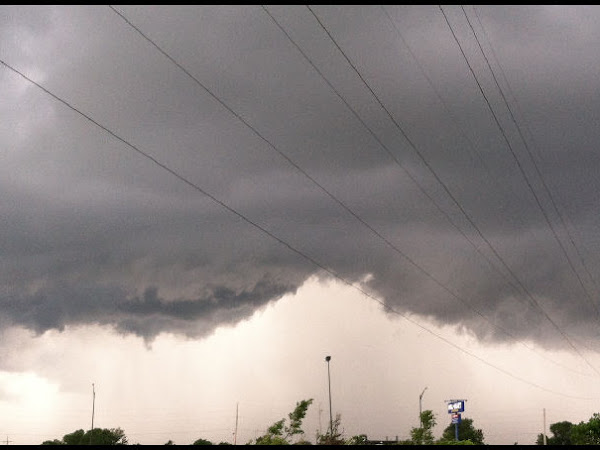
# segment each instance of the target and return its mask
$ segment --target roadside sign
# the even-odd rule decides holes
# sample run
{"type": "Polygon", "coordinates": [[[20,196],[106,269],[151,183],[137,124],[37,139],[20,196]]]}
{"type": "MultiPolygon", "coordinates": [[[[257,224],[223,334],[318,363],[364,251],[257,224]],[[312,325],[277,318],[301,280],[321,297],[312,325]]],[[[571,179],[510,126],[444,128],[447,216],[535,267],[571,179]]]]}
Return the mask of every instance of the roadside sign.
{"type": "Polygon", "coordinates": [[[447,404],[448,412],[449,413],[453,414],[454,413],[463,412],[464,410],[464,401],[462,400],[455,400],[457,401],[452,401],[447,404]]]}

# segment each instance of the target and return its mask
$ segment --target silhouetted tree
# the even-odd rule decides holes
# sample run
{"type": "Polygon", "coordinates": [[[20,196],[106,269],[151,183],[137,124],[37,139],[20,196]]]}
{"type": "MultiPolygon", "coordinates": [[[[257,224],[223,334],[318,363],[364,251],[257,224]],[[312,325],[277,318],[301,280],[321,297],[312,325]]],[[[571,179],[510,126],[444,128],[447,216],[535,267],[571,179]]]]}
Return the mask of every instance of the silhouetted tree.
{"type": "Polygon", "coordinates": [[[126,445],[128,441],[123,430],[119,428],[107,429],[95,428],[86,432],[80,429],[63,436],[62,440],[44,441],[41,445],[122,445],[126,445]]]}
{"type": "MultiPolygon", "coordinates": [[[[546,439],[548,445],[572,445],[571,432],[574,424],[568,421],[562,421],[550,425],[550,431],[552,432],[553,436],[546,439]]],[[[538,434],[536,445],[543,445],[543,434],[538,434]]]]}
{"type": "MultiPolygon", "coordinates": [[[[458,425],[458,434],[461,441],[469,440],[476,445],[484,445],[484,435],[482,429],[476,429],[473,425],[473,419],[464,417],[458,425]]],[[[444,430],[440,441],[448,442],[451,441],[455,441],[455,424],[450,423],[444,430]]]]}
{"type": "Polygon", "coordinates": [[[572,426],[570,433],[571,444],[576,445],[600,445],[600,413],[594,413],[588,422],[581,422],[578,424],[572,426]]]}
{"type": "Polygon", "coordinates": [[[356,435],[352,437],[347,441],[347,445],[366,445],[368,440],[367,435],[363,434],[359,435],[356,435]]]}
{"type": "Polygon", "coordinates": [[[342,437],[343,431],[340,431],[341,421],[341,415],[338,413],[332,424],[332,425],[324,435],[317,435],[317,444],[322,445],[339,445],[346,444],[342,437]]]}
{"type": "Polygon", "coordinates": [[[54,439],[55,440],[49,440],[45,441],[40,445],[64,445],[64,443],[62,440],[54,439]]]}
{"type": "Polygon", "coordinates": [[[412,443],[415,445],[432,445],[434,441],[432,428],[437,424],[436,419],[433,411],[429,410],[424,410],[420,415],[421,422],[422,426],[412,428],[410,432],[412,443]]]}
{"type": "Polygon", "coordinates": [[[308,399],[297,402],[294,411],[288,414],[289,424],[285,426],[285,419],[276,422],[269,427],[266,434],[257,438],[254,442],[249,442],[249,444],[264,445],[289,445],[295,436],[305,434],[301,427],[301,426],[307,410],[314,399],[308,399]]]}

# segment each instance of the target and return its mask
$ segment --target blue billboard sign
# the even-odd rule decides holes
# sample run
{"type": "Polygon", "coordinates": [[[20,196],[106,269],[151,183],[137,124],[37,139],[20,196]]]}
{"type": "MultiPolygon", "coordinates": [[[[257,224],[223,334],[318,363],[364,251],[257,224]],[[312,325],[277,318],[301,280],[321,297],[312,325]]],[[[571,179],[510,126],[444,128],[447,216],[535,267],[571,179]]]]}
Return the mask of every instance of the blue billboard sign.
{"type": "Polygon", "coordinates": [[[447,404],[448,408],[448,413],[452,414],[454,413],[463,412],[464,410],[464,401],[462,400],[454,400],[452,401],[451,401],[447,404]]]}

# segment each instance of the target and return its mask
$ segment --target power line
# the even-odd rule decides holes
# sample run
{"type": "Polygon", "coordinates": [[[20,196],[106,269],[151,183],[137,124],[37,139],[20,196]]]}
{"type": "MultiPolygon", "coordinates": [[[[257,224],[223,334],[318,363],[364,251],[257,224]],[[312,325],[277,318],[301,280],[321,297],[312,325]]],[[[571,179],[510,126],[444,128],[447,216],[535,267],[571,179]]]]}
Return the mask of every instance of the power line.
{"type": "Polygon", "coordinates": [[[300,256],[326,272],[344,284],[355,289],[367,297],[378,303],[386,310],[403,318],[409,322],[444,342],[450,346],[492,368],[512,378],[549,393],[569,398],[591,400],[596,398],[574,396],[549,389],[527,380],[483,359],[483,358],[445,338],[412,318],[394,309],[378,298],[343,277],[305,253],[285,241],[217,198],[195,183],[189,180],[157,159],[120,136],[90,116],[46,88],[0,58],[0,64],[40,89],[62,104],[83,117],[92,124],[106,132],[130,149],[142,156],[189,186],[207,197],[240,219],[256,228],[294,253],[300,256]]]}
{"type": "MultiPolygon", "coordinates": [[[[508,89],[508,91],[512,97],[519,111],[519,101],[511,87],[507,77],[498,57],[497,56],[493,46],[484,26],[480,18],[476,8],[473,5],[473,9],[478,22],[482,30],[490,48],[494,59],[500,70],[503,79],[508,89]]],[[[529,133],[531,138],[533,139],[533,136],[527,125],[526,128],[529,133]]],[[[524,115],[522,111],[520,115],[524,115]]],[[[539,155],[538,153],[538,158],[541,159],[539,155]]]]}
{"type": "MultiPolygon", "coordinates": [[[[475,146],[471,140],[464,131],[443,98],[417,56],[408,43],[396,23],[387,10],[384,5],[380,5],[380,8],[384,13],[388,20],[392,25],[397,34],[419,69],[421,73],[431,88],[442,105],[446,113],[451,119],[458,131],[468,144],[468,146],[476,155],[489,176],[498,181],[497,177],[489,169],[480,152],[476,150],[475,146]]],[[[540,354],[543,357],[563,368],[582,374],[581,372],[574,370],[540,354]]],[[[490,42],[494,56],[501,69],[504,79],[510,90],[510,86],[502,68],[498,62],[490,42]]],[[[475,6],[472,7],[475,12],[480,25],[487,37],[475,6]]],[[[584,261],[577,247],[575,247],[582,263],[585,267],[584,261]]],[[[586,271],[596,286],[596,284],[586,266],[586,271]]],[[[517,291],[519,290],[513,285],[511,281],[504,279],[517,291]]],[[[530,347],[520,341],[526,348],[530,347]]]]}
{"type": "MultiPolygon", "coordinates": [[[[471,73],[475,80],[493,118],[500,131],[520,171],[524,179],[538,206],[550,228],[555,238],[563,252],[567,257],[568,262],[575,273],[585,292],[589,295],[582,283],[581,279],[575,270],[570,259],[567,254],[565,249],[549,219],[545,210],[522,166],[520,161],[517,157],[498,118],[493,109],[490,102],[481,85],[458,39],[450,22],[441,5],[438,5],[451,32],[471,73]]],[[[514,117],[510,108],[493,72],[477,38],[474,31],[471,26],[472,30],[489,67],[493,77],[497,84],[509,110],[510,114],[514,117]]],[[[527,149],[529,149],[522,135],[521,136],[527,149]]],[[[533,161],[536,168],[537,166],[530,152],[530,156],[533,161]]],[[[600,314],[600,311],[595,307],[597,313],[600,314]]],[[[520,134],[520,129],[515,121],[520,134]]],[[[467,21],[471,24],[467,16],[467,21]]],[[[538,174],[541,176],[538,168],[538,174]]]]}
{"type": "MultiPolygon", "coordinates": [[[[390,247],[404,258],[414,267],[458,300],[464,303],[465,301],[443,284],[406,254],[403,252],[368,223],[309,174],[286,154],[277,147],[255,128],[229,106],[179,63],[130,21],[125,15],[109,5],[109,7],[129,25],[173,63],[216,100],[225,108],[239,120],[250,129],[272,149],[284,158],[290,164],[324,192],[329,197],[339,205],[390,247]]],[[[284,31],[274,17],[270,13],[263,5],[263,8],[279,27],[284,31]]],[[[482,317],[489,322],[489,320],[479,312],[475,311],[482,317]]],[[[505,330],[503,330],[508,336],[515,337],[505,330]]],[[[416,184],[422,188],[416,179],[413,178],[416,184]]],[[[347,103],[344,98],[344,102],[350,107],[347,103]]],[[[379,139],[373,134],[381,144],[379,139]]]]}
{"type": "MultiPolygon", "coordinates": [[[[307,4],[307,7],[311,12],[317,21],[364,84],[401,133],[410,146],[444,189],[463,214],[490,248],[494,249],[470,218],[470,217],[462,207],[436,173],[431,167],[402,128],[384,105],[346,54],[333,37],[313,10],[307,4]]],[[[486,261],[499,272],[512,287],[517,290],[507,278],[505,274],[496,267],[452,220],[446,212],[441,209],[432,197],[426,194],[432,202],[444,215],[449,221],[471,244],[486,261]]],[[[404,170],[417,185],[421,187],[414,177],[406,170],[395,156],[380,140],[375,134],[364,122],[356,112],[355,114],[388,153],[399,167],[404,170]]],[[[300,50],[303,54],[333,89],[335,89],[310,60],[300,48],[300,50]]],[[[338,94],[347,105],[354,112],[350,105],[338,94]]],[[[291,41],[291,37],[286,33],[286,34],[291,41]]],[[[297,44],[292,40],[294,44],[298,48],[297,44]]]]}
{"type": "Polygon", "coordinates": [[[463,139],[467,142],[467,146],[476,156],[488,175],[488,176],[496,178],[491,171],[480,153],[470,138],[466,134],[444,99],[421,63],[419,59],[406,40],[403,34],[387,10],[384,5],[380,5],[380,9],[381,9],[392,26],[419,69],[419,70],[431,88],[442,105],[445,112],[451,120],[463,139]]]}
{"type": "Polygon", "coordinates": [[[518,283],[536,307],[540,309],[549,322],[556,328],[567,342],[571,348],[576,351],[583,360],[600,376],[600,371],[591,364],[587,358],[580,352],[567,335],[546,312],[539,304],[512,270],[490,242],[483,234],[479,228],[451,192],[447,186],[427,161],[403,129],[376,94],[365,79],[328,30],[310,6],[306,5],[309,10],[337,48],[364,84],[404,137],[410,146],[433,175],[469,222],[477,232],[480,237],[484,240],[495,255],[518,283]]]}
{"type": "MultiPolygon", "coordinates": [[[[322,185],[280,149],[269,140],[244,118],[227,104],[180,63],[163,49],[121,12],[109,4],[109,8],[170,61],[180,69],[192,80],[235,117],[245,125],[258,137],[296,169],[307,178],[329,197],[385,243],[389,247],[409,262],[415,268],[431,280],[458,301],[462,303],[491,325],[524,346],[531,351],[538,353],[507,330],[494,323],[482,313],[472,306],[463,298],[454,292],[395,245],[322,185]]],[[[345,100],[292,39],[265,7],[261,7],[299,50],[329,85],[384,148],[392,155],[390,151],[345,100]]],[[[564,366],[545,356],[539,355],[559,366],[564,366]]],[[[416,179],[410,175],[414,182],[425,192],[416,179]]],[[[566,369],[578,373],[582,373],[568,368],[566,369]]],[[[471,242],[467,236],[463,233],[464,237],[471,242]]],[[[474,243],[471,244],[477,249],[474,243]]],[[[436,202],[430,197],[434,203],[436,202]]]]}
{"type": "MultiPolygon", "coordinates": [[[[542,205],[529,180],[508,139],[504,130],[492,108],[490,103],[472,67],[469,62],[463,49],[441,5],[438,5],[454,38],[457,43],[470,71],[474,78],[496,123],[500,130],[508,147],[516,162],[519,169],[525,180],[527,185],[547,222],[560,246],[563,248],[561,243],[542,205]]],[[[572,348],[576,350],[597,373],[600,373],[597,369],[590,364],[583,356],[568,337],[548,315],[544,312],[544,313],[548,319],[561,333],[565,337],[572,348]]],[[[540,308],[539,303],[531,297],[540,308]]]]}
{"type": "MultiPolygon", "coordinates": [[[[394,20],[384,6],[380,6],[404,45],[424,77],[444,108],[444,110],[448,116],[452,121],[462,137],[466,140],[468,146],[477,156],[488,176],[499,182],[498,177],[491,171],[480,153],[471,140],[464,131],[443,98],[417,56],[408,43],[394,20]]],[[[492,264],[490,263],[503,277],[512,288],[517,292],[518,290],[507,277],[492,264]]],[[[524,223],[521,219],[521,223],[524,224],[524,223]]]]}
{"type": "MultiPolygon", "coordinates": [[[[145,39],[180,69],[206,92],[239,120],[249,128],[261,139],[288,162],[322,190],[333,200],[341,206],[358,220],[381,238],[385,240],[388,245],[393,245],[389,242],[349,208],[339,200],[319,183],[288,156],[274,145],[262,134],[209,89],[182,65],[167,53],[120,12],[110,5],[108,6],[145,39]]],[[[473,246],[478,252],[482,252],[478,248],[462,230],[452,220],[449,216],[422,186],[410,172],[406,170],[391,151],[379,138],[323,75],[291,38],[264,6],[262,6],[265,11],[273,20],[305,57],[352,112],[357,119],[361,122],[374,138],[396,162],[410,179],[412,180],[419,189],[436,207],[446,218],[473,246]]]]}
{"type": "MultiPolygon", "coordinates": [[[[566,225],[563,217],[559,210],[543,176],[533,156],[528,144],[514,115],[502,88],[499,83],[480,42],[468,16],[462,4],[461,8],[469,26],[495,82],[496,85],[507,108],[512,121],[515,126],[534,167],[537,174],[541,181],[545,191],[569,238],[571,243],[580,257],[582,263],[589,277],[592,278],[582,257],[577,246],[574,241],[566,225]]],[[[551,228],[556,239],[571,268],[584,292],[600,319],[600,311],[597,305],[593,301],[589,292],[575,267],[564,246],[560,240],[549,219],[548,223],[551,228]]]]}
{"type": "MultiPolygon", "coordinates": [[[[539,168],[536,162],[533,154],[530,150],[526,140],[508,102],[489,62],[488,59],[463,7],[461,6],[481,51],[485,59],[489,69],[506,105],[512,120],[516,127],[539,177],[561,222],[578,257],[588,276],[594,285],[597,292],[600,290],[594,278],[588,268],[578,246],[577,246],[573,237],[569,231],[564,219],[539,168]]],[[[513,98],[518,110],[518,100],[512,91],[508,80],[496,55],[493,47],[477,11],[474,5],[473,10],[480,26],[487,40],[493,56],[499,68],[507,87],[513,98]]],[[[529,133],[534,145],[534,150],[537,146],[533,135],[528,129],[525,122],[525,128],[529,133]]],[[[588,297],[598,312],[597,307],[593,302],[588,291],[584,288],[588,297]]],[[[578,275],[578,279],[581,281],[578,275]]]]}
{"type": "Polygon", "coordinates": [[[266,8],[262,6],[265,11],[291,42],[311,65],[333,91],[348,108],[356,118],[365,128],[369,133],[391,158],[395,163],[409,178],[418,188],[422,194],[426,196],[436,208],[446,219],[471,245],[487,262],[493,268],[517,291],[519,291],[506,276],[494,264],[456,223],[452,219],[448,213],[441,207],[412,174],[412,173],[405,168],[396,156],[367,124],[320,70],[299,46],[266,8]]]}
{"type": "MultiPolygon", "coordinates": [[[[418,181],[402,164],[385,144],[381,140],[339,92],[322,72],[268,10],[263,4],[262,7],[288,39],[340,99],[380,145],[391,157],[394,161],[409,177],[446,218],[451,225],[460,232],[460,233],[475,249],[504,279],[518,294],[518,288],[508,279],[504,273],[499,270],[464,232],[453,221],[450,217],[424,189],[418,181]]],[[[433,278],[436,283],[442,287],[456,299],[472,310],[493,326],[500,330],[507,335],[513,338],[522,345],[534,352],[539,354],[542,358],[546,359],[559,366],[579,374],[583,374],[565,366],[544,355],[540,354],[506,330],[498,326],[492,322],[487,317],[471,306],[463,299],[453,292],[448,289],[437,280],[433,278]]],[[[337,47],[370,90],[368,85],[337,43],[312,10],[308,7],[337,47]]],[[[494,249],[491,245],[480,232],[480,235],[494,251],[494,249]]],[[[474,223],[470,221],[477,231],[480,231],[474,223]]],[[[540,309],[539,305],[534,301],[533,305],[540,309]]],[[[371,93],[379,100],[375,93],[371,89],[371,93]]],[[[463,214],[470,220],[470,218],[463,210],[463,214]]],[[[437,174],[431,169],[437,179],[437,174]]],[[[445,185],[438,179],[438,180],[445,188],[445,185]]],[[[411,52],[417,61],[416,56],[411,52]]],[[[424,159],[419,152],[419,156],[424,159]]],[[[459,203],[453,198],[454,202],[459,203]]],[[[443,99],[440,99],[444,105],[443,99]]],[[[386,108],[380,102],[383,108],[386,108]]],[[[395,123],[393,116],[391,118],[395,123]]],[[[406,257],[402,252],[401,255],[406,257]]],[[[417,152],[419,151],[413,146],[417,152]]]]}

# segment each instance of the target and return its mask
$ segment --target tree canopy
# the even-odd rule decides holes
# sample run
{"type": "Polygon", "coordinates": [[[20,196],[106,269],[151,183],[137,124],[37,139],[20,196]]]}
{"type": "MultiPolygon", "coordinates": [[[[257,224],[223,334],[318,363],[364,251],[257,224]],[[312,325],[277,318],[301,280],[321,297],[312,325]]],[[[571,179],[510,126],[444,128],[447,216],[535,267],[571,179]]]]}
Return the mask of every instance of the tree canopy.
{"type": "Polygon", "coordinates": [[[282,419],[276,422],[268,428],[267,433],[257,438],[253,443],[257,445],[288,445],[297,437],[304,434],[302,427],[302,422],[306,414],[308,408],[313,401],[313,399],[298,401],[294,410],[288,414],[288,424],[286,425],[286,420],[282,419]]]}
{"type": "Polygon", "coordinates": [[[411,438],[411,443],[415,445],[429,445],[433,444],[434,440],[432,428],[433,429],[437,422],[434,413],[430,410],[424,410],[420,415],[421,422],[422,426],[412,428],[410,432],[411,438]]]}
{"type": "Polygon", "coordinates": [[[92,430],[84,431],[83,428],[63,436],[62,440],[55,439],[53,440],[44,441],[41,445],[126,445],[128,442],[127,438],[123,430],[119,428],[105,429],[95,428],[92,430]]]}
{"type": "MultiPolygon", "coordinates": [[[[458,425],[458,434],[460,442],[468,440],[477,445],[484,445],[484,435],[482,429],[476,429],[473,425],[473,419],[464,417],[458,425]]],[[[450,423],[444,430],[442,436],[442,440],[448,442],[455,441],[455,424],[450,423]]]]}
{"type": "Polygon", "coordinates": [[[326,434],[322,435],[317,435],[317,444],[322,445],[341,445],[346,443],[342,437],[343,431],[340,431],[341,421],[341,415],[338,413],[330,426],[326,434]]]}
{"type": "MultiPolygon", "coordinates": [[[[600,445],[600,413],[594,413],[590,419],[586,422],[582,421],[578,424],[574,424],[568,421],[563,421],[551,424],[549,428],[553,436],[546,439],[548,445],[600,445]]],[[[543,446],[543,434],[538,434],[536,443],[543,446]]]]}
{"type": "MultiPolygon", "coordinates": [[[[574,424],[568,421],[563,421],[551,424],[549,428],[553,436],[546,439],[548,445],[572,445],[571,436],[571,432],[574,424]]],[[[537,444],[539,445],[543,445],[543,435],[538,433],[537,444]]]]}
{"type": "Polygon", "coordinates": [[[579,424],[571,426],[570,434],[571,444],[578,445],[600,445],[600,413],[594,413],[588,422],[580,422],[579,424]]]}

